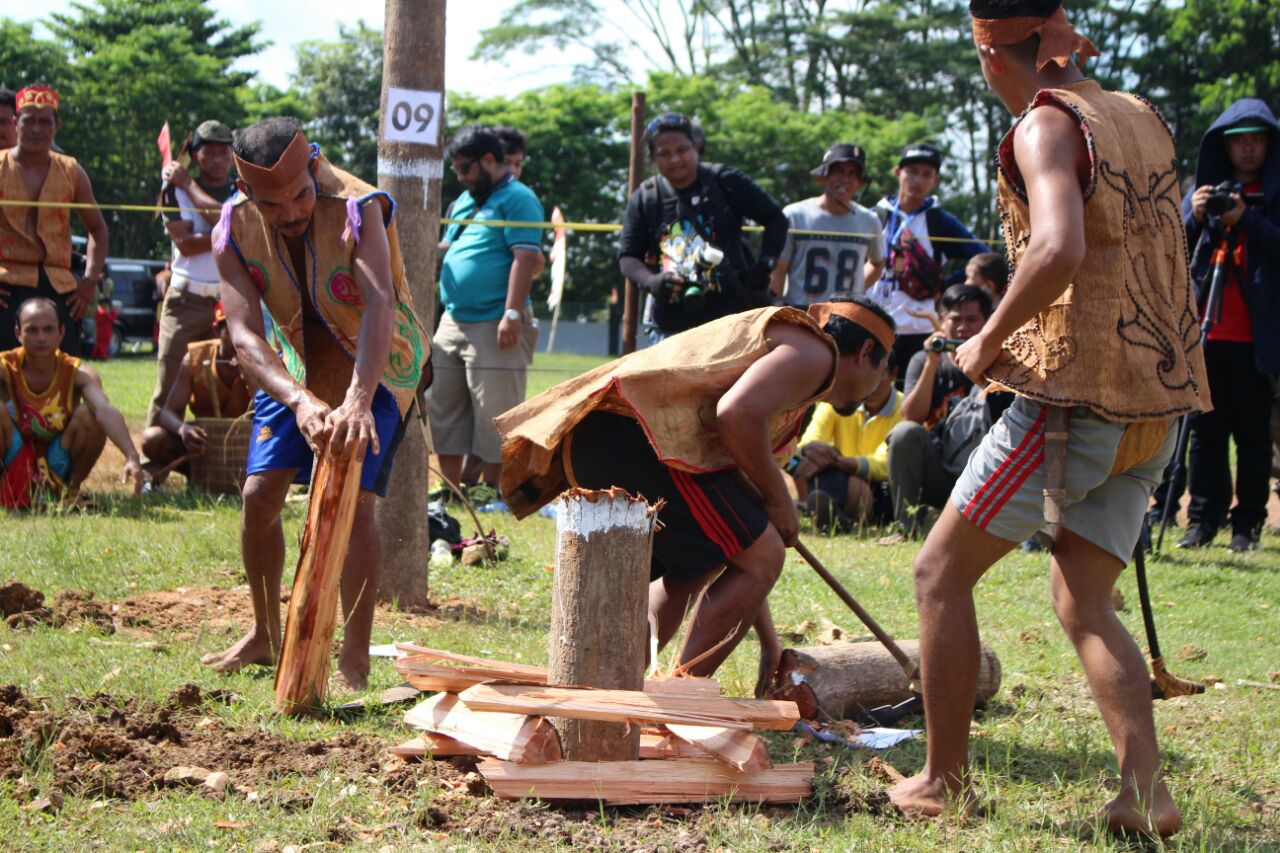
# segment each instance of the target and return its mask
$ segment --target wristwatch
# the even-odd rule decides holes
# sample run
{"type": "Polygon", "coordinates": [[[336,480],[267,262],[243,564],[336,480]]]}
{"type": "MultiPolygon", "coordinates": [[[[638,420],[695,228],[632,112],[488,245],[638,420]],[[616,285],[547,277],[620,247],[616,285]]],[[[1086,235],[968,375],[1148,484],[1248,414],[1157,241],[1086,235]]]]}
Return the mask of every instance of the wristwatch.
{"type": "Polygon", "coordinates": [[[511,308],[507,308],[504,313],[504,319],[511,321],[515,321],[523,319],[522,318],[521,314],[517,309],[511,308]]]}

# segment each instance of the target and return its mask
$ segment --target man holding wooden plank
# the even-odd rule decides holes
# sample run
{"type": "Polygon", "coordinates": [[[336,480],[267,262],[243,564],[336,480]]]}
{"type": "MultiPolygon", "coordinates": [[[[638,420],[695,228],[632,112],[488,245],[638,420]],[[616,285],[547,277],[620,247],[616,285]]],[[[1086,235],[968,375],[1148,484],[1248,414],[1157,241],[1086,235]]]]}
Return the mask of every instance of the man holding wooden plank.
{"type": "Polygon", "coordinates": [[[203,662],[223,672],[254,664],[274,665],[280,650],[279,592],[285,548],[280,513],[290,485],[309,481],[313,455],[339,447],[344,457],[364,457],[358,504],[340,585],[345,631],[335,679],[356,690],[367,686],[368,648],[377,589],[380,549],[374,497],[384,495],[394,456],[420,388],[430,383],[429,342],[412,309],[392,216],[396,203],[386,194],[331,166],[306,139],[295,119],[270,118],[236,132],[233,144],[240,194],[226,203],[213,234],[214,254],[221,279],[222,302],[241,367],[258,387],[247,469],[241,543],[254,609],[254,627],[225,652],[206,655],[203,662]],[[279,354],[266,342],[261,304],[265,304],[277,327],[279,354]]]}
{"type": "Polygon", "coordinates": [[[762,640],[761,683],[767,683],[782,652],[766,608],[766,598],[783,569],[785,547],[796,543],[800,521],[779,465],[793,454],[804,410],[817,400],[829,401],[839,414],[852,414],[880,383],[894,339],[893,320],[865,296],[852,296],[810,306],[808,313],[792,308],[761,308],[721,318],[614,361],[553,388],[495,419],[504,439],[502,490],[517,517],[527,516],[571,486],[595,489],[616,486],[665,504],[658,514],[663,527],[654,539],[648,616],[659,646],[673,638],[692,599],[706,590],[680,658],[694,675],[710,675],[754,624],[762,640]],[[763,496],[762,507],[738,478],[739,470],[763,496]]]}

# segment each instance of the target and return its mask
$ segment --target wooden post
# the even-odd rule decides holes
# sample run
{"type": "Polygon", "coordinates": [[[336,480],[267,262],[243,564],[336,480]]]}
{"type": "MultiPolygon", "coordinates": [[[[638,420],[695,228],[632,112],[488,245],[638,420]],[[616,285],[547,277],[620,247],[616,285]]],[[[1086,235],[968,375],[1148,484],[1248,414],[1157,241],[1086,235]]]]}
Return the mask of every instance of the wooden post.
{"type": "Polygon", "coordinates": [[[275,703],[278,710],[287,713],[310,713],[315,711],[324,699],[327,686],[340,585],[359,493],[362,459],[335,455],[327,451],[320,456],[317,464],[292,592],[275,685],[275,703]]]}
{"type": "MultiPolygon", "coordinates": [[[[631,132],[628,198],[635,192],[644,178],[644,152],[643,138],[646,109],[645,92],[634,92],[632,97],[631,112],[631,132]]],[[[624,277],[624,293],[622,343],[622,354],[627,354],[635,351],[637,343],[637,332],[640,309],[639,291],[635,283],[624,277]]]]}
{"type": "MultiPolygon", "coordinates": [[[[591,491],[576,489],[563,493],[557,501],[558,546],[553,591],[548,682],[552,683],[639,691],[643,688],[647,638],[647,592],[657,508],[618,489],[591,491]]],[[[636,760],[639,754],[639,726],[591,720],[551,718],[560,735],[565,760],[588,761],[636,760]]]]}
{"type": "MultiPolygon", "coordinates": [[[[899,663],[880,642],[858,642],[784,650],[771,697],[795,701],[803,718],[810,719],[825,717],[854,719],[863,711],[908,699],[911,695],[910,683],[899,663]]],[[[1001,681],[1001,667],[995,652],[983,642],[981,649],[976,701],[985,702],[998,692],[1001,681]]],[[[902,640],[897,643],[911,660],[919,664],[918,640],[902,640]]]]}
{"type": "MultiPolygon", "coordinates": [[[[382,121],[378,152],[378,184],[395,198],[397,230],[415,312],[427,337],[433,332],[435,275],[443,168],[442,150],[445,35],[445,0],[386,0],[381,108],[382,121]],[[391,102],[392,88],[398,97],[391,102]]],[[[428,449],[421,398],[400,446],[386,496],[378,505],[377,521],[383,547],[378,599],[395,602],[402,608],[419,608],[428,605],[429,534],[425,516],[428,499],[428,449]]]]}

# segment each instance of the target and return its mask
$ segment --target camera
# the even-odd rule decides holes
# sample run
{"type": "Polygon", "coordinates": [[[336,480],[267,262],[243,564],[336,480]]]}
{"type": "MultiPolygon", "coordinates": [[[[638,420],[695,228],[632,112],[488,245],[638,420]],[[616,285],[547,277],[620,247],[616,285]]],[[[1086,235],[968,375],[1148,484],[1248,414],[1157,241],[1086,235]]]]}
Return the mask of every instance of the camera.
{"type": "Polygon", "coordinates": [[[932,337],[926,342],[925,349],[930,352],[953,352],[965,341],[957,339],[949,339],[936,337],[932,337]]]}
{"type": "Polygon", "coordinates": [[[690,309],[699,309],[706,300],[711,273],[724,259],[723,251],[712,245],[704,242],[693,256],[692,270],[694,275],[685,277],[690,283],[682,293],[682,303],[690,309]]]}
{"type": "Polygon", "coordinates": [[[1238,183],[1234,183],[1230,181],[1224,181],[1212,189],[1205,202],[1205,210],[1207,215],[1213,217],[1219,217],[1233,208],[1235,204],[1232,194],[1242,191],[1242,186],[1238,183]]]}

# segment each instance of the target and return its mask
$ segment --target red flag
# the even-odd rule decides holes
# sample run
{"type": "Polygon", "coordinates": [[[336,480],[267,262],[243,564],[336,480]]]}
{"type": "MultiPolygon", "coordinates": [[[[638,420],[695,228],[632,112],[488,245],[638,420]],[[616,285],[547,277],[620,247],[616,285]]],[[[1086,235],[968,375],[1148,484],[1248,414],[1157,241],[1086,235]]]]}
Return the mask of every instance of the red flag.
{"type": "Polygon", "coordinates": [[[169,125],[166,120],[157,139],[157,145],[162,155],[162,167],[167,166],[172,160],[171,142],[169,125]]]}

